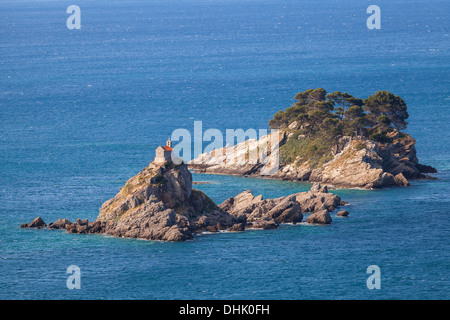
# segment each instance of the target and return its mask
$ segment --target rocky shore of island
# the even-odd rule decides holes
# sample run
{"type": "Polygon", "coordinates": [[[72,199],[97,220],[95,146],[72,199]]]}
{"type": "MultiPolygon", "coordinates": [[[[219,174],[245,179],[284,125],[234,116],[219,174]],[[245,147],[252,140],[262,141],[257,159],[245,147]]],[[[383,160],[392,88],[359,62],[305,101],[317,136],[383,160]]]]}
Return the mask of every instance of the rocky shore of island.
{"type": "Polygon", "coordinates": [[[185,163],[178,165],[168,162],[157,164],[153,162],[138,174],[127,181],[116,196],[103,204],[96,220],[92,222],[79,219],[73,222],[66,219],[60,219],[47,225],[40,216],[28,224],[22,224],[21,228],[36,228],[63,229],[70,233],[85,234],[103,234],[118,237],[168,241],[178,241],[193,240],[194,236],[206,232],[241,232],[247,229],[274,229],[284,223],[296,224],[303,222],[314,224],[328,224],[332,222],[330,213],[344,204],[340,197],[329,192],[326,186],[314,184],[310,191],[298,193],[274,199],[263,199],[262,195],[255,196],[248,190],[226,200],[218,206],[205,193],[192,188],[192,175],[185,163]]]}

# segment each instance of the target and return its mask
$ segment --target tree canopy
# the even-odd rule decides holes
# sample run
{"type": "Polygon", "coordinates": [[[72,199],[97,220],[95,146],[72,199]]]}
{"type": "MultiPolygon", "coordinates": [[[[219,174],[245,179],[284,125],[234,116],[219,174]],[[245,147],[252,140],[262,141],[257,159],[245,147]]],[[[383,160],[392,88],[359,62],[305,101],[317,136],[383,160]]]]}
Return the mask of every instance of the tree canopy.
{"type": "Polygon", "coordinates": [[[406,129],[408,114],[406,104],[402,98],[387,91],[379,91],[365,99],[357,98],[347,93],[338,91],[328,94],[324,88],[317,88],[298,93],[292,106],[283,111],[278,111],[269,122],[271,128],[287,129],[292,123],[296,122],[295,128],[308,137],[314,136],[319,134],[331,138],[345,135],[365,137],[378,142],[388,142],[387,133],[395,129],[401,130],[406,129]]]}

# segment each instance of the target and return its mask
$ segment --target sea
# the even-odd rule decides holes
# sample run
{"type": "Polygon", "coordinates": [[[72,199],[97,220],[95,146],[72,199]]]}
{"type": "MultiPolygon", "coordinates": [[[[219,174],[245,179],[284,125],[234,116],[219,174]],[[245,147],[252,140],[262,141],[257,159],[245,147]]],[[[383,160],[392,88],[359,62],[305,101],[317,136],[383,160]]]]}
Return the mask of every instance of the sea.
{"type": "MultiPolygon", "coordinates": [[[[0,0],[0,299],[284,299],[450,299],[450,108],[450,2],[442,0],[395,1],[327,0],[316,2],[301,0],[181,0],[148,1],[138,0],[62,1],[0,0]],[[174,243],[89,235],[69,234],[64,231],[21,229],[20,225],[41,216],[47,224],[59,218],[95,220],[103,202],[113,197],[125,182],[149,164],[155,156],[155,148],[165,142],[177,128],[193,132],[194,121],[202,121],[203,129],[268,129],[268,121],[275,112],[291,106],[298,91],[322,87],[329,92],[342,91],[364,99],[379,90],[389,90],[406,100],[409,114],[407,132],[417,140],[416,147],[420,162],[437,168],[436,180],[413,180],[410,187],[375,190],[332,189],[347,202],[348,218],[337,217],[334,211],[331,225],[283,224],[278,229],[197,235],[193,241],[174,243]],[[381,29],[369,29],[367,8],[374,3],[380,8],[381,29]],[[80,7],[81,29],[68,29],[69,5],[80,7]],[[80,289],[68,289],[68,266],[80,267],[80,289]],[[373,275],[370,266],[378,266],[379,288],[371,286],[373,275]]],[[[247,189],[268,199],[309,190],[309,183],[193,173],[194,181],[210,182],[193,186],[207,193],[217,204],[247,189]]]]}

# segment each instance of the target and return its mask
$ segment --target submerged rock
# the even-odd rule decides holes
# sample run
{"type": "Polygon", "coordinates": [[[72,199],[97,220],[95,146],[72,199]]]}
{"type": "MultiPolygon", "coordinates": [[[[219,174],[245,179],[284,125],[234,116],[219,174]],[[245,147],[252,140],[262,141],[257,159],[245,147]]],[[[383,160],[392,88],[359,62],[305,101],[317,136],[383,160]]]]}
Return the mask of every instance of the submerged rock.
{"type": "Polygon", "coordinates": [[[332,221],[332,219],[330,215],[327,210],[322,210],[320,211],[319,211],[310,215],[306,220],[307,223],[314,224],[330,224],[332,221]]]}

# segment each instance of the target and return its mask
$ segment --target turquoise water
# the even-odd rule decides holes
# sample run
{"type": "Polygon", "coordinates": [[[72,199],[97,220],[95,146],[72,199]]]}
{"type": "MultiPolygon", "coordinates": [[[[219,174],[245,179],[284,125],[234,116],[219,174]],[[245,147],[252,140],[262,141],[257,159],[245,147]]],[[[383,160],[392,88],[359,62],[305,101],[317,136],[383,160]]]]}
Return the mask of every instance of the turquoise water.
{"type": "MultiPolygon", "coordinates": [[[[0,1],[0,299],[449,299],[449,235],[450,147],[448,107],[450,103],[449,6],[448,1],[376,1],[382,11],[382,30],[367,30],[366,25],[368,1],[323,1],[320,5],[302,1],[127,1],[76,1],[82,12],[82,30],[67,30],[67,4],[56,1],[0,1]],[[411,187],[376,190],[336,190],[349,203],[349,219],[335,217],[329,226],[285,225],[276,230],[203,235],[184,243],[164,243],[90,235],[74,235],[59,231],[19,229],[20,224],[41,215],[47,223],[61,217],[94,220],[102,203],[115,195],[124,182],[148,164],[154,156],[154,150],[177,128],[193,129],[193,120],[203,120],[203,128],[267,128],[267,121],[277,110],[289,107],[296,92],[315,87],[344,91],[363,98],[379,90],[390,90],[406,99],[410,116],[408,130],[416,139],[419,161],[438,168],[437,181],[413,181],[411,187]],[[366,268],[375,264],[381,268],[381,290],[366,289],[366,268]],[[79,265],[82,275],[81,290],[67,290],[67,266],[79,265]]],[[[309,184],[236,177],[193,174],[195,180],[213,182],[196,186],[218,203],[246,189],[269,198],[308,190],[309,184]]]]}

